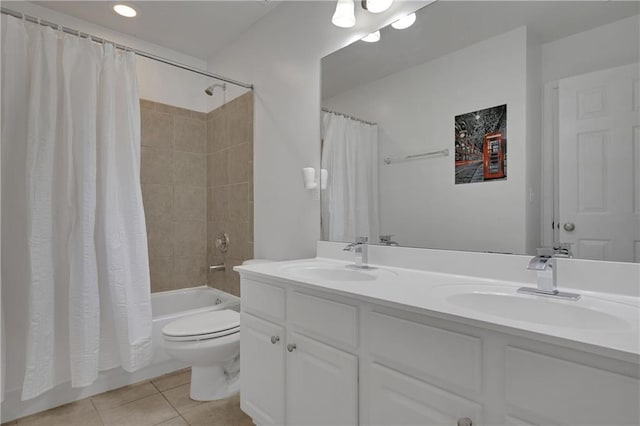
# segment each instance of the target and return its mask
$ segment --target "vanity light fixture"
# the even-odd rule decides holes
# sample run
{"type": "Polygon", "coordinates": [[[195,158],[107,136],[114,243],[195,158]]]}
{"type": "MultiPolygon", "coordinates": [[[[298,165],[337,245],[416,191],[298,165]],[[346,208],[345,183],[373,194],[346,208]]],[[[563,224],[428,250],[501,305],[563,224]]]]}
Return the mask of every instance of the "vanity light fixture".
{"type": "Polygon", "coordinates": [[[401,30],[404,29],[408,28],[414,24],[416,20],[416,13],[412,13],[392,23],[391,26],[395,29],[401,30]]]}
{"type": "Polygon", "coordinates": [[[332,18],[332,23],[337,26],[343,28],[350,28],[354,26],[356,21],[355,16],[355,7],[354,0],[338,0],[336,8],[334,14],[332,18]]]}
{"type": "Polygon", "coordinates": [[[137,11],[132,7],[127,5],[121,4],[117,4],[113,6],[114,11],[120,15],[129,18],[135,17],[137,15],[137,11]]]}
{"type": "Polygon", "coordinates": [[[394,0],[362,0],[362,5],[363,9],[367,10],[372,13],[380,13],[386,11],[392,4],[394,0]]]}
{"type": "Polygon", "coordinates": [[[361,39],[363,41],[371,43],[376,42],[380,40],[380,31],[376,31],[374,32],[369,34],[361,39]]]}

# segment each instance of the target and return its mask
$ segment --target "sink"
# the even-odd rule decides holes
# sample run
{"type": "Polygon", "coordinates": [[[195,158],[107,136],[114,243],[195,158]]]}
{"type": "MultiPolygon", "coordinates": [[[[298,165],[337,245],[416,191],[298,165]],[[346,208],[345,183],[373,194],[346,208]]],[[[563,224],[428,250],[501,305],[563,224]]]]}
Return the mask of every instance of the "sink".
{"type": "Polygon", "coordinates": [[[609,301],[595,297],[584,296],[578,301],[569,301],[552,299],[541,296],[524,295],[516,292],[516,288],[503,286],[481,285],[451,285],[438,287],[433,290],[445,300],[448,304],[468,310],[485,313],[492,316],[537,324],[567,328],[606,331],[620,331],[631,328],[637,323],[639,315],[638,308],[627,304],[609,301]]]}
{"type": "Polygon", "coordinates": [[[375,269],[364,270],[352,269],[346,266],[340,265],[322,264],[308,263],[288,266],[282,271],[294,277],[302,279],[311,279],[316,280],[352,282],[374,281],[385,275],[394,274],[393,272],[385,270],[375,269]]]}

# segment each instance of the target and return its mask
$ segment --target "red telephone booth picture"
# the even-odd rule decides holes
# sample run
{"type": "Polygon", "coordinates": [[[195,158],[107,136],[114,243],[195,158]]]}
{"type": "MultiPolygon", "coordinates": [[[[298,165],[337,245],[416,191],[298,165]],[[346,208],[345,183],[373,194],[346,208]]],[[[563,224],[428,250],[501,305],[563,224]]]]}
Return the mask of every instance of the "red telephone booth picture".
{"type": "Polygon", "coordinates": [[[502,137],[502,132],[495,132],[493,133],[489,133],[484,136],[483,151],[484,173],[484,178],[485,180],[505,178],[504,159],[504,149],[502,137]]]}

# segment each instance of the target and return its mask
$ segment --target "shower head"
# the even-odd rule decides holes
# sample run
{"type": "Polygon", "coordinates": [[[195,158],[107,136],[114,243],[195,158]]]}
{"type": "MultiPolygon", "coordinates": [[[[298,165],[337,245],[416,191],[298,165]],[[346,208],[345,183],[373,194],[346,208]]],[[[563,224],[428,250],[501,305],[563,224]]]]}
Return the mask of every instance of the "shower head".
{"type": "Polygon", "coordinates": [[[216,87],[218,87],[222,88],[223,91],[226,91],[226,83],[219,84],[217,83],[210,86],[205,89],[205,93],[210,96],[212,96],[216,87]]]}

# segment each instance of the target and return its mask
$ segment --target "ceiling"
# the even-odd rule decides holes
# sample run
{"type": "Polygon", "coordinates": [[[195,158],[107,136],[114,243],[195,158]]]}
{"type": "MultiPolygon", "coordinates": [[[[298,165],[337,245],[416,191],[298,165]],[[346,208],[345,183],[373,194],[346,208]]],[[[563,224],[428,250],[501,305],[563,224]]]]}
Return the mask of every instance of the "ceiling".
{"type": "Polygon", "coordinates": [[[322,59],[322,98],[327,99],[348,90],[413,66],[421,64],[486,39],[525,25],[535,34],[542,44],[556,40],[640,13],[640,2],[631,1],[455,1],[440,0],[417,11],[417,21],[410,29],[398,30],[388,27],[381,30],[381,40],[376,43],[356,42],[322,59]]]}
{"type": "Polygon", "coordinates": [[[236,1],[123,1],[123,3],[134,7],[139,14],[134,18],[125,18],[117,15],[112,8],[116,1],[34,1],[35,4],[117,31],[205,60],[209,58],[216,52],[237,38],[257,21],[278,6],[279,2],[266,0],[236,1]]]}

